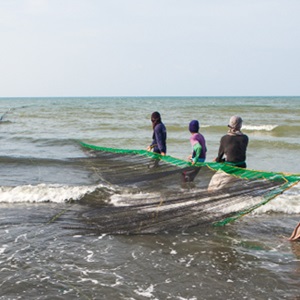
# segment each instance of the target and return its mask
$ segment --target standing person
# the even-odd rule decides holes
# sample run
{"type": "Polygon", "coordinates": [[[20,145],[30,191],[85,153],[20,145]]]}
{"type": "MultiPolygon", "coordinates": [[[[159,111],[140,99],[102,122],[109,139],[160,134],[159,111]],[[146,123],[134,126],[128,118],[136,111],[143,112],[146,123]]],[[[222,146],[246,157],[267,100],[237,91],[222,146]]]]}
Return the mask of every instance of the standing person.
{"type": "Polygon", "coordinates": [[[198,162],[204,162],[206,158],[206,154],[207,150],[206,146],[206,142],[204,137],[199,131],[200,128],[198,120],[192,120],[189,124],[189,130],[191,134],[190,141],[192,148],[193,152],[192,153],[189,157],[193,165],[198,162]]]}
{"type": "MultiPolygon", "coordinates": [[[[216,162],[224,162],[231,165],[242,168],[246,168],[246,152],[248,144],[248,136],[241,132],[242,124],[243,121],[241,117],[237,116],[232,116],[229,121],[229,129],[226,135],[221,138],[220,143],[218,155],[215,159],[216,162]]],[[[211,179],[208,187],[208,191],[214,191],[222,189],[225,186],[229,187],[230,185],[235,183],[235,177],[227,174],[223,172],[217,172],[211,179]]]]}
{"type": "Polygon", "coordinates": [[[228,127],[229,127],[227,134],[222,137],[220,143],[218,155],[215,161],[220,162],[225,162],[232,165],[243,168],[247,168],[246,161],[246,152],[249,140],[247,135],[243,134],[241,131],[243,121],[241,117],[237,116],[232,116],[230,119],[228,127]]]}
{"type": "MultiPolygon", "coordinates": [[[[191,134],[190,141],[192,148],[192,153],[193,154],[189,155],[188,160],[192,162],[192,166],[198,162],[204,162],[206,158],[206,151],[207,153],[206,142],[204,136],[200,133],[199,132],[200,126],[198,120],[192,120],[189,124],[189,130],[191,134]]],[[[192,182],[198,173],[200,171],[201,167],[193,167],[188,169],[182,173],[183,177],[183,182],[192,182]]]]}
{"type": "Polygon", "coordinates": [[[153,152],[158,153],[162,155],[166,155],[167,148],[166,147],[167,131],[165,126],[162,122],[160,113],[156,111],[152,113],[151,117],[152,127],[153,129],[152,142],[150,146],[148,146],[147,150],[150,151],[153,149],[153,152]]]}

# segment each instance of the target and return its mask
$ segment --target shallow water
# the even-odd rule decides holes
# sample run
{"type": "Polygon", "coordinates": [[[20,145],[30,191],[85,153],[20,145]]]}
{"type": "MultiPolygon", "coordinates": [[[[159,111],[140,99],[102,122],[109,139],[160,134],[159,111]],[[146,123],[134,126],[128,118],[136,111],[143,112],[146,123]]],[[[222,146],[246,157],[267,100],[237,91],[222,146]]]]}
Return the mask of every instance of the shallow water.
{"type": "Polygon", "coordinates": [[[95,205],[121,191],[117,186],[101,184],[96,172],[90,172],[93,166],[79,145],[78,140],[101,146],[134,149],[145,149],[151,140],[150,114],[156,110],[160,111],[168,130],[168,154],[185,160],[190,152],[188,124],[191,119],[199,119],[208,145],[208,162],[216,156],[220,137],[227,132],[226,125],[231,115],[238,114],[244,118],[243,131],[249,136],[248,167],[253,169],[299,173],[299,155],[300,97],[234,98],[86,98],[0,99],[0,111],[7,112],[0,124],[0,159],[1,163],[0,212],[0,260],[1,280],[0,299],[230,299],[295,299],[299,297],[300,243],[286,241],[300,218],[299,186],[294,187],[251,214],[223,227],[205,227],[189,229],[185,232],[166,233],[153,235],[99,235],[81,231],[80,220],[76,217],[88,201],[95,201],[95,205]]]}

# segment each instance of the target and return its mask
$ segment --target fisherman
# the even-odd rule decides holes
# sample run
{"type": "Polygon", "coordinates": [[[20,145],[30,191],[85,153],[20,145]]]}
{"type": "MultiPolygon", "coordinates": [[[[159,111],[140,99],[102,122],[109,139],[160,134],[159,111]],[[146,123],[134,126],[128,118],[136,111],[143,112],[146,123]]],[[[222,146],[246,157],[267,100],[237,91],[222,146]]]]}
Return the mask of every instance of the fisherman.
{"type": "Polygon", "coordinates": [[[246,161],[246,152],[249,140],[247,135],[243,134],[241,131],[243,121],[241,117],[235,115],[231,117],[228,125],[229,129],[226,135],[224,135],[221,139],[219,148],[218,155],[215,159],[216,162],[225,162],[231,165],[243,168],[247,168],[246,161]]]}
{"type": "MultiPolygon", "coordinates": [[[[207,153],[206,142],[204,136],[200,133],[199,132],[200,127],[199,122],[198,120],[192,120],[189,124],[189,130],[191,134],[190,141],[192,148],[192,153],[193,154],[189,155],[188,160],[194,165],[198,162],[204,162],[206,158],[206,151],[207,153]]],[[[183,182],[192,182],[200,170],[202,168],[200,167],[195,167],[190,170],[186,170],[182,173],[183,177],[183,182]]]]}
{"type": "Polygon", "coordinates": [[[153,150],[153,152],[158,153],[162,155],[166,155],[167,148],[166,147],[167,131],[165,126],[162,122],[160,113],[156,111],[152,113],[151,117],[152,127],[153,129],[152,142],[147,148],[148,152],[149,151],[153,150]]]}
{"type": "Polygon", "coordinates": [[[190,141],[192,148],[193,152],[192,153],[188,158],[192,163],[193,165],[198,162],[204,162],[206,158],[206,153],[207,151],[205,138],[204,137],[199,131],[200,128],[198,120],[192,120],[189,124],[189,130],[191,134],[190,141]]]}
{"type": "MultiPolygon", "coordinates": [[[[248,136],[241,132],[242,124],[243,121],[241,117],[237,116],[232,116],[229,121],[228,125],[229,129],[226,135],[224,135],[221,139],[217,158],[214,159],[214,161],[219,162],[225,162],[228,164],[242,168],[246,168],[246,152],[248,144],[248,136]]],[[[227,187],[234,184],[236,180],[234,176],[231,176],[223,172],[217,171],[212,177],[208,186],[208,191],[210,192],[220,190],[226,186],[227,187]]]]}

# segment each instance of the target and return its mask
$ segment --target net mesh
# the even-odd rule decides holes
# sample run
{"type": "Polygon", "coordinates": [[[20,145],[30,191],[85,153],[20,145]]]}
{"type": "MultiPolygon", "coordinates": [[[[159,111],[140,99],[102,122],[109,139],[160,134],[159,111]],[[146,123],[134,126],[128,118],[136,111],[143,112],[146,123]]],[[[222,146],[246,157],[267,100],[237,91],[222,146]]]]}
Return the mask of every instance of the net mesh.
{"type": "Polygon", "coordinates": [[[166,231],[184,230],[191,227],[205,225],[221,226],[233,221],[271,200],[284,191],[300,181],[300,175],[291,175],[280,173],[266,172],[243,169],[220,163],[197,163],[194,167],[188,162],[169,156],[164,156],[143,150],[135,150],[119,149],[102,147],[80,143],[89,156],[89,162],[97,172],[103,182],[120,187],[122,191],[113,195],[107,203],[100,205],[93,205],[82,212],[81,219],[85,224],[85,228],[101,233],[118,234],[129,234],[154,233],[166,231]]]}

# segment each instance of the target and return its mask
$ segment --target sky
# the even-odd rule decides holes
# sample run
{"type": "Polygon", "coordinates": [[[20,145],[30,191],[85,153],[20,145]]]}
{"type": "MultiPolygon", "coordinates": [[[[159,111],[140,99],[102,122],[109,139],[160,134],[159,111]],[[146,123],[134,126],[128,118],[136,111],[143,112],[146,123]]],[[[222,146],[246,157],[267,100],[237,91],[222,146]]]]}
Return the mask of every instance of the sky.
{"type": "Polygon", "coordinates": [[[34,97],[131,96],[300,96],[300,0],[86,0],[0,0],[0,97],[34,97]]]}

